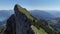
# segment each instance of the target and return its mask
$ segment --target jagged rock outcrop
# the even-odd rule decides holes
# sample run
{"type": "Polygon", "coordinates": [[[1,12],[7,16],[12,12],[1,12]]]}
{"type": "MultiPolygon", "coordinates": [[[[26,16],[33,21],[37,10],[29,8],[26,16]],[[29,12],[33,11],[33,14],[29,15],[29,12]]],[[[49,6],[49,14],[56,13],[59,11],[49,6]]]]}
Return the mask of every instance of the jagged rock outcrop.
{"type": "Polygon", "coordinates": [[[14,10],[15,13],[8,19],[6,25],[6,29],[4,33],[5,34],[34,34],[34,33],[31,27],[31,22],[28,18],[23,12],[19,11],[19,9],[24,9],[18,5],[15,5],[14,10]]]}
{"type": "Polygon", "coordinates": [[[34,33],[31,28],[31,22],[25,14],[23,13],[24,11],[23,12],[20,10],[25,9],[19,6],[20,5],[15,5],[14,9],[15,13],[15,17],[16,25],[16,34],[34,34],[34,33]]]}

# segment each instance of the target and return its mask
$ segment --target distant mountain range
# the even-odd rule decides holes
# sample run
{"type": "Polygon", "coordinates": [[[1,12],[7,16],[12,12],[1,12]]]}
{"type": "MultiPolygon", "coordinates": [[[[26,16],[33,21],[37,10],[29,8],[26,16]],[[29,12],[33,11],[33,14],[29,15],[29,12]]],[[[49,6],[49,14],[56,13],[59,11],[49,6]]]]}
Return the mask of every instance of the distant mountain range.
{"type": "MultiPolygon", "coordinates": [[[[40,20],[40,19],[48,21],[46,20],[52,20],[53,19],[57,21],[59,21],[58,23],[53,26],[55,29],[56,27],[59,28],[60,24],[60,22],[59,24],[60,20],[60,11],[50,11],[38,10],[30,10],[29,12],[35,17],[40,20]],[[59,26],[57,26],[57,25],[58,25],[59,26]]],[[[0,10],[0,27],[5,24],[8,18],[13,14],[14,14],[14,11],[12,10],[0,10]]],[[[59,29],[59,31],[60,31],[60,30],[59,29]]]]}
{"type": "Polygon", "coordinates": [[[7,19],[14,13],[12,10],[0,10],[0,26],[1,26],[6,23],[7,19]]]}
{"type": "Polygon", "coordinates": [[[38,19],[43,19],[47,20],[55,18],[60,17],[60,11],[50,11],[38,10],[31,10],[30,13],[38,19]]]}
{"type": "Polygon", "coordinates": [[[53,11],[45,11],[47,12],[53,15],[55,16],[53,17],[60,17],[60,11],[56,10],[51,10],[53,11]]]}

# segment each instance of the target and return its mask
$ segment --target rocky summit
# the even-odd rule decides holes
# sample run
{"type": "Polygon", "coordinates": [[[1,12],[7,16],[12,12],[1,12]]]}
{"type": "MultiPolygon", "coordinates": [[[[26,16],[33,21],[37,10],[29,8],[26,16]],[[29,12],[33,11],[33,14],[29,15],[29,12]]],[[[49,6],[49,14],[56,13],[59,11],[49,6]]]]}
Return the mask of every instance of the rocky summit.
{"type": "Polygon", "coordinates": [[[6,27],[6,31],[5,29],[4,34],[34,34],[34,33],[31,27],[31,22],[25,14],[20,11],[20,9],[25,9],[19,6],[20,5],[15,5],[14,9],[15,13],[16,14],[11,15],[11,17],[7,20],[6,27]]]}
{"type": "Polygon", "coordinates": [[[14,14],[7,20],[6,27],[6,31],[5,29],[4,34],[37,34],[32,30],[31,25],[35,26],[37,29],[41,29],[40,28],[44,29],[45,32],[49,34],[60,34],[57,32],[52,28],[46,25],[42,22],[38,20],[33,16],[24,8],[23,8],[17,4],[16,4],[14,8],[14,14]]]}
{"type": "Polygon", "coordinates": [[[23,13],[24,11],[23,12],[21,11],[25,8],[20,7],[19,5],[15,5],[14,9],[15,13],[15,17],[16,25],[16,34],[34,34],[33,30],[31,28],[31,22],[25,14],[23,13]]]}

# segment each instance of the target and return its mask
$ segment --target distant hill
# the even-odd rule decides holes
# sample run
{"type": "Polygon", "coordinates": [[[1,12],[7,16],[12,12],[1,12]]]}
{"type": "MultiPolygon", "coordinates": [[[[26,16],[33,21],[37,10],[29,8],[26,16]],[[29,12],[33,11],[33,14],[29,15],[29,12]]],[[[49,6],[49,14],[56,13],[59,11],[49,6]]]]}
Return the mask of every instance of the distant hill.
{"type": "Polygon", "coordinates": [[[45,11],[39,10],[31,10],[30,13],[38,19],[49,20],[55,17],[54,16],[54,15],[51,14],[45,11]]]}
{"type": "Polygon", "coordinates": [[[7,19],[14,13],[13,10],[0,10],[0,27],[4,24],[5,24],[7,19]]]}
{"type": "Polygon", "coordinates": [[[46,19],[51,18],[56,18],[60,17],[60,11],[56,10],[30,10],[30,13],[34,16],[38,18],[44,17],[43,18],[45,19],[48,18],[46,19]]]}
{"type": "Polygon", "coordinates": [[[51,10],[49,11],[45,11],[47,12],[53,15],[55,16],[53,17],[60,17],[60,11],[56,10],[51,10]]]}
{"type": "Polygon", "coordinates": [[[13,11],[11,10],[0,10],[0,21],[2,21],[10,17],[11,14],[13,14],[13,11]]]}

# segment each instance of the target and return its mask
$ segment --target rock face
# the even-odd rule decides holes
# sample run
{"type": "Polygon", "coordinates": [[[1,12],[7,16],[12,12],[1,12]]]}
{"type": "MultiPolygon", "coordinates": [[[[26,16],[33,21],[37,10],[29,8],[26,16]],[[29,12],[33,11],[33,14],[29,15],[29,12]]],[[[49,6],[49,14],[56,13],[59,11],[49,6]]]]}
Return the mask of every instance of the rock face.
{"type": "Polygon", "coordinates": [[[15,16],[16,20],[15,18],[16,24],[16,34],[34,34],[31,28],[31,24],[30,21],[26,15],[20,11],[19,10],[23,8],[19,8],[21,7],[19,5],[15,5],[14,12],[15,10],[15,16]]]}
{"type": "Polygon", "coordinates": [[[7,21],[6,25],[6,29],[4,33],[5,34],[16,34],[16,25],[14,15],[12,15],[7,21]]]}
{"type": "Polygon", "coordinates": [[[23,9],[25,9],[19,6],[20,5],[15,5],[14,9],[15,13],[14,15],[13,15],[7,20],[6,29],[4,33],[5,34],[34,34],[34,33],[31,27],[31,22],[25,14],[18,10],[22,8],[23,9]]]}

